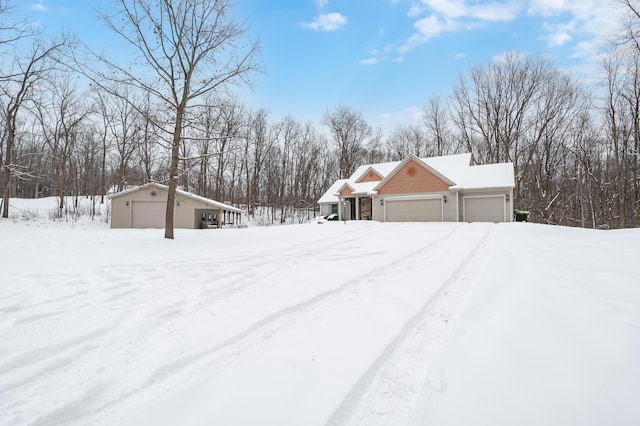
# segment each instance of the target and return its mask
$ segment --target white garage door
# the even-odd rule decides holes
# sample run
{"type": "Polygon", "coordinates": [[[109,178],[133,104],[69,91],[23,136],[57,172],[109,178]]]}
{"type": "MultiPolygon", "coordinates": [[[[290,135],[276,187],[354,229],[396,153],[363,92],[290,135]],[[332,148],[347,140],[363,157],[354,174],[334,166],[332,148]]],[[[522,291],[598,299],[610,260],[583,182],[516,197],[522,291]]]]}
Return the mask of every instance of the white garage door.
{"type": "Polygon", "coordinates": [[[398,200],[390,200],[385,202],[385,207],[386,211],[385,220],[389,222],[421,222],[442,221],[442,200],[438,198],[436,199],[398,200]]]}
{"type": "Polygon", "coordinates": [[[493,196],[489,197],[464,197],[465,221],[470,222],[501,222],[505,221],[504,206],[504,196],[493,196]]]}
{"type": "Polygon", "coordinates": [[[164,228],[165,224],[166,210],[166,202],[160,201],[132,201],[132,228],[164,228]]]}

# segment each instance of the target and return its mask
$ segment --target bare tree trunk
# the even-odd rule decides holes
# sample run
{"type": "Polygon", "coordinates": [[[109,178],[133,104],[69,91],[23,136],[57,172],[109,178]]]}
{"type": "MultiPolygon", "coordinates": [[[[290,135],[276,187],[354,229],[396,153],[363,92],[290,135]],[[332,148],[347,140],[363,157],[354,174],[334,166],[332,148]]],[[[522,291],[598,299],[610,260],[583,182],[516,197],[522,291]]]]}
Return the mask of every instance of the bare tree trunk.
{"type": "Polygon", "coordinates": [[[174,218],[175,210],[177,185],[179,176],[178,177],[179,159],[180,161],[179,153],[182,140],[182,127],[184,111],[185,111],[186,100],[182,100],[184,101],[178,106],[176,120],[171,149],[171,160],[169,174],[169,183],[165,222],[165,238],[170,239],[174,239],[174,218]]]}

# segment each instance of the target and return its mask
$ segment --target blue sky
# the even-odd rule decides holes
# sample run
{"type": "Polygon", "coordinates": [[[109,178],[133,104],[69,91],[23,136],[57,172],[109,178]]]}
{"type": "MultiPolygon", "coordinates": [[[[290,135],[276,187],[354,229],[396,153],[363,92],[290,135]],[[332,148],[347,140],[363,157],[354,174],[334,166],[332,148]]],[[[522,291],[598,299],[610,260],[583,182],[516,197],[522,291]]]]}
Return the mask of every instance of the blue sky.
{"type": "MultiPolygon", "coordinates": [[[[241,98],[252,108],[267,108],[275,120],[289,114],[301,120],[319,122],[324,112],[338,105],[346,105],[362,112],[371,124],[388,132],[398,123],[415,123],[431,95],[449,95],[458,76],[469,71],[473,66],[485,64],[509,50],[544,55],[558,62],[559,66],[593,83],[600,73],[597,55],[604,47],[604,37],[614,31],[618,20],[615,0],[255,0],[235,0],[234,15],[245,22],[250,36],[261,40],[262,50],[260,59],[267,73],[254,75],[254,88],[241,90],[241,98]]],[[[116,45],[96,19],[93,7],[107,2],[68,0],[20,0],[20,11],[53,33],[64,27],[74,32],[87,43],[109,49],[116,45]]]]}

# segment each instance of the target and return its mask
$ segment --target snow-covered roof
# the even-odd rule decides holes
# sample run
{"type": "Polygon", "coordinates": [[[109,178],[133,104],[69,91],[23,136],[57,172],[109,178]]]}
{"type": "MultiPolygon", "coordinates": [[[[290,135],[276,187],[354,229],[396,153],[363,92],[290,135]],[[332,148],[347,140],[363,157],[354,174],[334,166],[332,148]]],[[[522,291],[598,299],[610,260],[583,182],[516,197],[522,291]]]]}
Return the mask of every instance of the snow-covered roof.
{"type": "MultiPolygon", "coordinates": [[[[464,153],[454,155],[420,158],[421,161],[447,180],[454,183],[451,189],[505,188],[515,187],[513,163],[504,163],[475,166],[471,165],[472,157],[471,153],[464,153]]],[[[318,201],[318,203],[339,203],[338,191],[347,184],[352,189],[352,193],[358,195],[365,195],[373,191],[381,181],[357,183],[357,180],[364,176],[367,171],[371,169],[381,176],[383,180],[397,169],[404,162],[400,161],[360,165],[348,179],[340,179],[333,184],[318,201]]]]}
{"type": "Polygon", "coordinates": [[[365,195],[373,190],[373,188],[381,181],[371,181],[373,182],[351,183],[350,184],[350,185],[353,189],[352,194],[359,195],[365,195]]]}
{"type": "MultiPolygon", "coordinates": [[[[193,199],[218,208],[224,210],[233,212],[242,213],[242,210],[233,206],[200,196],[178,189],[175,194],[193,199]]],[[[168,190],[168,186],[154,182],[152,182],[139,186],[130,188],[126,190],[116,193],[107,195],[107,199],[115,198],[138,191],[145,188],[154,187],[164,190],[168,190]]]]}
{"type": "Polygon", "coordinates": [[[444,156],[421,158],[422,161],[430,167],[451,181],[457,183],[470,167],[471,163],[471,153],[463,153],[465,154],[460,154],[444,156]]]}
{"type": "Polygon", "coordinates": [[[348,179],[339,179],[332,185],[330,187],[321,197],[318,201],[318,203],[337,203],[339,200],[337,195],[335,195],[344,184],[348,182],[348,179]]]}
{"type": "Polygon", "coordinates": [[[395,162],[390,162],[370,164],[363,165],[357,168],[355,172],[349,177],[348,182],[355,182],[360,178],[370,169],[374,170],[375,172],[383,178],[393,171],[400,163],[400,161],[393,161],[395,162]]]}
{"type": "Polygon", "coordinates": [[[507,188],[515,187],[514,168],[512,163],[496,163],[498,164],[478,165],[468,167],[464,174],[455,183],[463,189],[496,188],[496,187],[507,188]]]}

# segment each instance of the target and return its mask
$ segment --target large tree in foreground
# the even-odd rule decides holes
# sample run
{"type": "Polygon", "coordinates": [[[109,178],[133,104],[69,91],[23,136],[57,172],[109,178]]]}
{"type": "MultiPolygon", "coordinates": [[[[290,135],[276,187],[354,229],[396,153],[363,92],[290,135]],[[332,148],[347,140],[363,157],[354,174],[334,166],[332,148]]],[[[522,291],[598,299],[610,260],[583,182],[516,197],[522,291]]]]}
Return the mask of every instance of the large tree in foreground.
{"type": "MultiPolygon", "coordinates": [[[[229,15],[231,4],[229,0],[112,0],[112,10],[101,12],[100,16],[108,28],[132,46],[137,55],[129,64],[125,65],[105,58],[101,58],[109,67],[110,73],[91,73],[93,81],[104,88],[113,87],[110,83],[124,84],[146,93],[157,100],[165,108],[170,119],[167,123],[156,123],[157,127],[165,132],[170,146],[169,190],[167,202],[165,229],[165,238],[174,239],[173,225],[174,207],[180,159],[180,148],[183,141],[188,109],[196,104],[195,100],[209,93],[226,91],[231,83],[246,82],[250,72],[257,67],[254,61],[258,48],[256,43],[241,44],[245,36],[245,29],[231,19],[229,15]]],[[[133,105],[141,113],[145,112],[137,105],[133,105]]]]}

